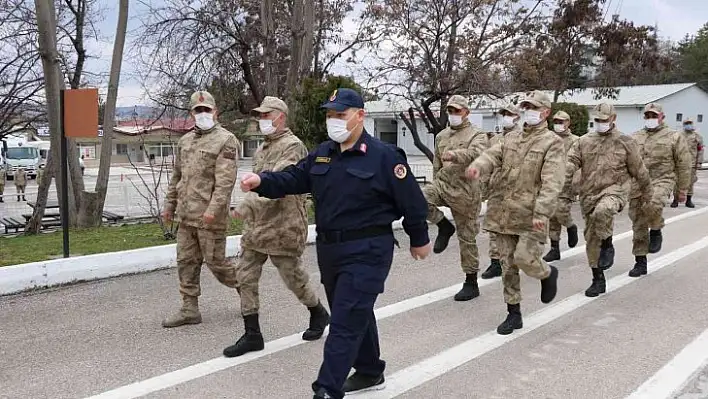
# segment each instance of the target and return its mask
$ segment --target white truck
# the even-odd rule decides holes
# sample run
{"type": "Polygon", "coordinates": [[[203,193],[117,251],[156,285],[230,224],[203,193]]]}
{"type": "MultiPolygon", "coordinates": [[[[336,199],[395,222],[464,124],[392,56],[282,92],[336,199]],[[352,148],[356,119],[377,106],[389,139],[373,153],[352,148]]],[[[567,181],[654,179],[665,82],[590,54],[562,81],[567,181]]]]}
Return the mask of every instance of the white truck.
{"type": "Polygon", "coordinates": [[[9,179],[13,177],[16,170],[21,167],[24,168],[27,174],[31,178],[36,178],[42,159],[38,148],[28,145],[28,141],[21,136],[9,135],[2,140],[6,143],[2,146],[3,156],[5,163],[4,172],[9,179]]]}

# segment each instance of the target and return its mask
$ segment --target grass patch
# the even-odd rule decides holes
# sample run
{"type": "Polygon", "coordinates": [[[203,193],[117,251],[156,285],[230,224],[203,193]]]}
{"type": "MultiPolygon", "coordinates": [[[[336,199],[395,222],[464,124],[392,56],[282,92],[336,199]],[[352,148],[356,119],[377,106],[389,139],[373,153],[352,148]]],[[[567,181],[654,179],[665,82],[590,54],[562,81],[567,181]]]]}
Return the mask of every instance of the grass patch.
{"type": "MultiPolygon", "coordinates": [[[[76,256],[128,250],[163,245],[172,244],[175,240],[165,240],[159,225],[152,223],[117,226],[104,226],[99,228],[70,230],[70,255],[76,256]]],[[[63,237],[61,231],[59,231],[31,236],[0,237],[0,266],[5,266],[47,260],[63,256],[63,237]]],[[[227,231],[227,235],[237,235],[242,233],[242,222],[231,218],[231,223],[227,231]]],[[[314,211],[310,206],[309,211],[309,222],[314,224],[314,211]]]]}

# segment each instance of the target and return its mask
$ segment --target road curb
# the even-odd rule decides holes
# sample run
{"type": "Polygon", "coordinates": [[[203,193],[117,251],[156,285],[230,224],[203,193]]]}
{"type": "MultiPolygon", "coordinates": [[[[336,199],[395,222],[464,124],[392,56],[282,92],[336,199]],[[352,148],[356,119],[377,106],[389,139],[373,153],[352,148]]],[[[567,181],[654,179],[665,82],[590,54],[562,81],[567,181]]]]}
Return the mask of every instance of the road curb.
{"type": "MultiPolygon", "coordinates": [[[[0,267],[0,296],[15,294],[34,290],[116,277],[125,275],[142,273],[171,268],[176,266],[176,243],[167,245],[116,252],[82,256],[0,267]]],[[[227,237],[227,257],[234,257],[240,249],[240,241],[241,235],[227,237]]],[[[308,246],[314,244],[316,236],[315,225],[309,225],[307,242],[308,246]]],[[[402,229],[401,220],[393,222],[393,229],[398,230],[402,229]]],[[[451,211],[447,208],[441,208],[446,217],[451,218],[451,211]]],[[[486,203],[482,203],[481,215],[486,211],[486,203]]]]}

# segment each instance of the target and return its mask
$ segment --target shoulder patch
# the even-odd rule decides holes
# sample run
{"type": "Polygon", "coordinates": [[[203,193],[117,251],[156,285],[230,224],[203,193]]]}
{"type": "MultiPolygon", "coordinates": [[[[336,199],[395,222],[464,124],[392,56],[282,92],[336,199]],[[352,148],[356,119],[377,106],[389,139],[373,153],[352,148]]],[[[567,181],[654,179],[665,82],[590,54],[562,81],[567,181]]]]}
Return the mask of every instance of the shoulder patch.
{"type": "Polygon", "coordinates": [[[397,164],[394,168],[394,175],[399,179],[403,179],[405,178],[407,174],[407,170],[404,164],[397,164]]]}
{"type": "Polygon", "coordinates": [[[227,148],[224,148],[223,153],[224,158],[232,160],[235,160],[237,151],[236,148],[229,147],[225,147],[227,148]]]}

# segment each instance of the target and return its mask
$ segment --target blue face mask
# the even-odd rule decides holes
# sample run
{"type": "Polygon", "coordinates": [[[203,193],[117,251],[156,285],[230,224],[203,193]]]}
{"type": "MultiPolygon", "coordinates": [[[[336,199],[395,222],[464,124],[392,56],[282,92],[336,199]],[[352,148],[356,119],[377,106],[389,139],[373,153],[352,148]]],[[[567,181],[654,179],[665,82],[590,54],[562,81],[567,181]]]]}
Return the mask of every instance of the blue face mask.
{"type": "Polygon", "coordinates": [[[684,130],[688,131],[692,131],[694,130],[694,126],[692,125],[684,125],[684,130]]]}

